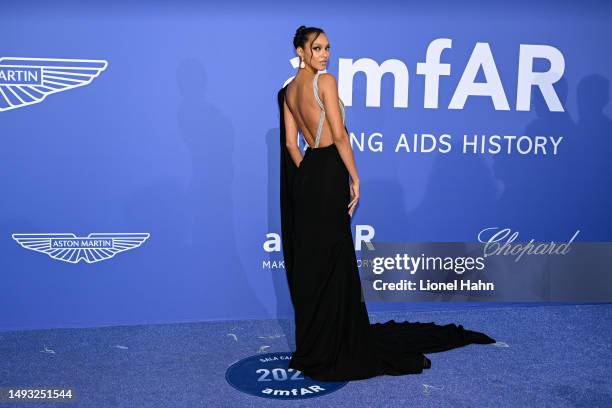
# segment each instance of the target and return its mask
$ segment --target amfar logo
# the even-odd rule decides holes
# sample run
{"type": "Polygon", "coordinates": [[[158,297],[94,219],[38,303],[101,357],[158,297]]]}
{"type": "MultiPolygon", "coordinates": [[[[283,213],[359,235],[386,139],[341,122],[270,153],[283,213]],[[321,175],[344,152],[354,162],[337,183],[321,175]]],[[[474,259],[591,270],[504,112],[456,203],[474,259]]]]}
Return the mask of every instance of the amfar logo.
{"type": "MultiPolygon", "coordinates": [[[[553,46],[536,44],[520,44],[518,52],[518,65],[515,71],[516,84],[515,111],[531,111],[531,92],[536,87],[543,97],[548,109],[553,112],[563,112],[564,109],[553,85],[562,78],[565,68],[565,58],[561,51],[553,46]],[[537,58],[548,61],[549,69],[545,71],[534,71],[534,62],[537,58]]],[[[383,74],[391,74],[393,78],[393,108],[408,108],[410,72],[406,63],[398,59],[387,59],[380,63],[368,57],[355,60],[341,57],[338,61],[338,92],[345,106],[353,106],[354,77],[359,73],[365,74],[365,107],[381,107],[381,83],[383,74]]],[[[485,42],[477,42],[463,70],[447,107],[452,110],[463,110],[469,97],[483,96],[491,99],[495,111],[510,111],[511,107],[489,43],[485,42]],[[477,74],[482,69],[486,82],[476,82],[477,74]]],[[[444,51],[452,49],[452,38],[437,38],[428,45],[425,56],[425,61],[416,63],[416,75],[423,76],[424,84],[423,107],[429,109],[439,109],[439,87],[445,85],[443,77],[451,76],[451,64],[441,62],[444,51]]],[[[296,68],[300,58],[296,57],[289,62],[296,68]]],[[[291,82],[289,78],[285,83],[291,82]]]]}
{"type": "Polygon", "coordinates": [[[0,112],[18,108],[41,102],[50,94],[64,91],[89,84],[107,67],[108,63],[104,60],[25,58],[3,57],[0,61],[0,112]]]}
{"type": "Polygon", "coordinates": [[[115,254],[141,246],[143,242],[149,238],[150,233],[93,233],[86,237],[78,237],[74,234],[59,233],[21,234],[16,233],[11,236],[23,247],[35,251],[45,253],[54,259],[76,264],[82,260],[88,263],[93,263],[109,259],[115,256],[115,254]]]}

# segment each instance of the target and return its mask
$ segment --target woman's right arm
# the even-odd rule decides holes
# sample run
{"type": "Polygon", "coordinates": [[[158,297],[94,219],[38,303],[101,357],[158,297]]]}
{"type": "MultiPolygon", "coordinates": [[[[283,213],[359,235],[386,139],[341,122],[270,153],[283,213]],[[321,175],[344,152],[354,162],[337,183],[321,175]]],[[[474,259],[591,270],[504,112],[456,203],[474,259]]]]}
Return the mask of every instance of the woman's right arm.
{"type": "Polygon", "coordinates": [[[341,158],[345,165],[351,178],[350,190],[351,200],[348,206],[348,212],[351,218],[355,209],[360,196],[360,181],[356,166],[350,141],[343,122],[336,80],[332,74],[324,73],[319,76],[319,88],[321,92],[321,96],[325,109],[326,115],[331,127],[333,141],[337,148],[341,158]]]}

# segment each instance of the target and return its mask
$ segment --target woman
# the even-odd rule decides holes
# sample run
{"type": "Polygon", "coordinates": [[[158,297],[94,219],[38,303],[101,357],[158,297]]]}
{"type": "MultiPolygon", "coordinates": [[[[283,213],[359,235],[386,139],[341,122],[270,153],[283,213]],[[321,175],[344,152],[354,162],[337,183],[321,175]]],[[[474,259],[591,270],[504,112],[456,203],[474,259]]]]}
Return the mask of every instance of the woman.
{"type": "Polygon", "coordinates": [[[358,380],[381,375],[398,375],[418,373],[431,366],[431,361],[422,354],[447,350],[473,343],[488,344],[496,341],[482,333],[467,330],[453,324],[441,326],[430,323],[389,321],[383,324],[370,324],[365,304],[361,299],[361,287],[350,223],[359,199],[360,183],[344,119],[344,106],[338,95],[336,81],[332,74],[319,72],[325,69],[330,55],[328,38],[320,28],[301,26],[296,32],[293,42],[300,59],[299,73],[278,94],[281,123],[281,220],[282,242],[289,289],[295,312],[296,348],[288,367],[304,372],[305,376],[324,381],[358,380]],[[308,145],[303,158],[297,143],[299,129],[308,145]]]}

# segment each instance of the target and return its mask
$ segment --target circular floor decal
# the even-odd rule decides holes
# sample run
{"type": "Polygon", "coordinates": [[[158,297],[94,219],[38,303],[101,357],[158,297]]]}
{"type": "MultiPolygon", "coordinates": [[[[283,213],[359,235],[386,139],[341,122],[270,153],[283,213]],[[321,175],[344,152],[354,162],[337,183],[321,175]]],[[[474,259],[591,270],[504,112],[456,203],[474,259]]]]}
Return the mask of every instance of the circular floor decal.
{"type": "Polygon", "coordinates": [[[331,393],[343,387],[349,382],[330,382],[314,380],[306,376],[299,371],[288,367],[291,356],[291,352],[279,352],[254,355],[238,361],[231,365],[226,372],[226,379],[228,383],[238,390],[248,394],[271,399],[301,399],[317,397],[331,393]]]}

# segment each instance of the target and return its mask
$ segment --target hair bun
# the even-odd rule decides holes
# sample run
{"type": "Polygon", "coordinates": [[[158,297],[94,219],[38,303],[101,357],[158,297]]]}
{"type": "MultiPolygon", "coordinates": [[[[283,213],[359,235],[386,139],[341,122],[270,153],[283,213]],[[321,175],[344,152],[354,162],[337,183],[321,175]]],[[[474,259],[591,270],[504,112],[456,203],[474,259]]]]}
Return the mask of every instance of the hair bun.
{"type": "Polygon", "coordinates": [[[302,47],[308,42],[308,38],[312,33],[316,34],[315,39],[320,34],[324,32],[322,29],[315,27],[308,27],[302,24],[296,31],[293,40],[293,44],[295,49],[302,47]]]}

